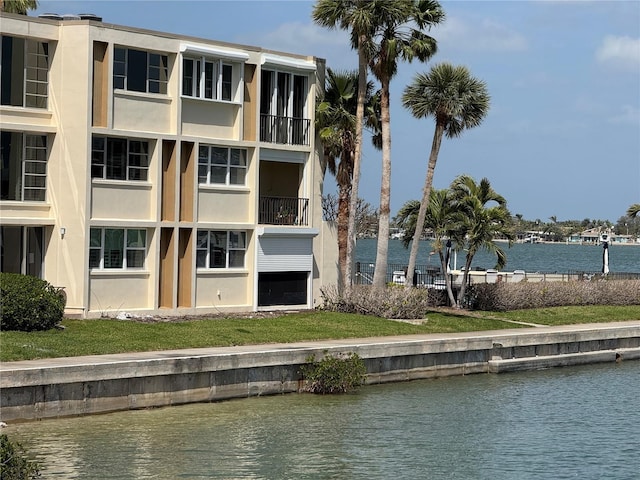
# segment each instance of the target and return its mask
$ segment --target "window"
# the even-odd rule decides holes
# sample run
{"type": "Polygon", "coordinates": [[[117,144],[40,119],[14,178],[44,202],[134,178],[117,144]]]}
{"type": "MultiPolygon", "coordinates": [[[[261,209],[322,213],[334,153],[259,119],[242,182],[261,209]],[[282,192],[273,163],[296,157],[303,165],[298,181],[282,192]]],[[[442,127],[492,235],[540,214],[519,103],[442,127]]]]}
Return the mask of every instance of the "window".
{"type": "Polygon", "coordinates": [[[47,135],[25,134],[19,132],[1,131],[0,136],[1,147],[0,152],[1,160],[0,164],[1,192],[0,200],[27,201],[46,201],[47,153],[47,135]]]}
{"type": "Polygon", "coordinates": [[[49,46],[47,42],[42,42],[34,40],[7,36],[1,36],[0,92],[0,104],[5,105],[47,109],[49,60],[48,55],[49,46]]]}
{"type": "Polygon", "coordinates": [[[114,52],[113,77],[114,88],[140,92],[167,94],[168,72],[168,56],[166,55],[138,50],[115,47],[114,52]]]}
{"type": "Polygon", "coordinates": [[[89,267],[97,269],[120,269],[143,268],[146,255],[146,229],[90,228],[90,234],[89,257],[89,267]]]}
{"type": "Polygon", "coordinates": [[[5,272],[31,275],[38,278],[42,278],[45,248],[44,235],[45,228],[40,226],[0,226],[0,259],[0,271],[5,272]]]}
{"type": "Polygon", "coordinates": [[[220,60],[202,57],[198,58],[191,58],[185,57],[183,60],[182,95],[197,98],[231,101],[233,96],[233,90],[232,77],[233,69],[232,65],[224,63],[220,60]]]}
{"type": "Polygon", "coordinates": [[[246,248],[246,232],[242,231],[213,231],[199,230],[197,234],[196,261],[197,268],[244,268],[244,263],[246,248]]]}
{"type": "Polygon", "coordinates": [[[231,65],[223,64],[222,63],[221,88],[221,99],[230,101],[232,97],[232,69],[231,65]]]}
{"type": "Polygon", "coordinates": [[[117,180],[147,181],[149,165],[149,141],[122,138],[93,136],[92,143],[91,174],[92,178],[97,178],[117,180]]]}
{"type": "Polygon", "coordinates": [[[198,177],[199,183],[204,184],[239,185],[245,185],[245,180],[247,168],[247,151],[243,149],[220,147],[205,145],[200,145],[199,149],[198,172],[198,177]]]}
{"type": "Polygon", "coordinates": [[[306,118],[306,103],[308,88],[308,80],[307,76],[278,71],[263,70],[261,80],[261,95],[260,102],[261,124],[261,141],[284,144],[305,145],[309,144],[310,119],[306,118]]]}

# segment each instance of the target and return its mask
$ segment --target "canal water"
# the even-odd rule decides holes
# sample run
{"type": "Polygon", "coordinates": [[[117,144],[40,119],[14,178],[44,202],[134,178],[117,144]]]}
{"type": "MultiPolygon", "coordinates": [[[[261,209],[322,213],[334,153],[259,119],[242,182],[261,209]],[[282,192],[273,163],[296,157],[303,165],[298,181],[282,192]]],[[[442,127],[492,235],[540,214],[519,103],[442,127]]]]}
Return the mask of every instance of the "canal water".
{"type": "Polygon", "coordinates": [[[119,479],[124,480],[157,479],[451,479],[477,480],[578,479],[638,480],[640,469],[640,362],[623,362],[508,374],[483,374],[363,387],[357,393],[343,396],[319,396],[308,394],[294,394],[201,404],[9,425],[5,430],[11,438],[22,442],[46,466],[42,479],[119,479]]]}
{"type": "MultiPolygon", "coordinates": [[[[523,270],[527,272],[568,273],[572,271],[587,272],[600,272],[602,268],[603,247],[598,245],[585,245],[558,243],[524,244],[514,244],[510,247],[505,243],[496,243],[507,254],[507,264],[503,271],[523,270]]],[[[609,263],[610,271],[616,273],[640,273],[640,245],[610,245],[609,250],[609,263]]],[[[356,246],[356,261],[367,264],[375,263],[377,239],[359,239],[356,246]]],[[[400,240],[389,240],[388,264],[407,265],[409,257],[409,250],[404,248],[400,240]]],[[[421,241],[417,265],[439,267],[439,255],[428,255],[433,249],[430,241],[421,241]]],[[[474,257],[471,268],[482,268],[487,269],[495,267],[496,257],[482,249],[474,257]]],[[[463,251],[457,255],[457,269],[464,266],[465,256],[463,251]]]]}

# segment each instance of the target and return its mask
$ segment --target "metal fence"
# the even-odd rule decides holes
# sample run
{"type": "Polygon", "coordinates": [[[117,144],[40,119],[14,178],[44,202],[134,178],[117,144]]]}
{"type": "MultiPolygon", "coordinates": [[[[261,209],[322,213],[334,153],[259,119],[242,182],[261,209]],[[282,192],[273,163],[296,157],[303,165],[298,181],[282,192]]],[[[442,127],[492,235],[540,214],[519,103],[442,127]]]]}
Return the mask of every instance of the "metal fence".
{"type": "Polygon", "coordinates": [[[311,126],[310,119],[261,114],[260,119],[260,140],[264,142],[295,145],[304,145],[308,146],[310,143],[310,128],[311,126]]]}
{"type": "Polygon", "coordinates": [[[568,275],[572,276],[572,279],[583,280],[588,280],[601,278],[605,278],[613,280],[635,280],[640,279],[640,273],[624,272],[610,272],[605,275],[601,272],[570,271],[568,275]]]}
{"type": "MultiPolygon", "coordinates": [[[[432,265],[417,265],[414,274],[414,285],[434,285],[444,283],[444,275],[439,267],[435,267],[432,265]]],[[[375,268],[375,264],[357,262],[355,266],[355,276],[354,283],[362,285],[372,285],[375,268]]],[[[387,268],[385,283],[391,283],[404,284],[404,280],[407,272],[407,265],[399,264],[389,264],[387,268]]]]}
{"type": "MultiPolygon", "coordinates": [[[[575,281],[588,281],[606,278],[610,280],[631,280],[640,279],[640,273],[620,272],[611,272],[606,275],[600,272],[570,271],[565,273],[551,272],[526,272],[522,270],[516,270],[512,272],[500,272],[493,270],[476,269],[469,272],[469,283],[495,283],[499,282],[516,283],[521,281],[536,282],[575,281]]],[[[413,281],[415,286],[439,289],[445,289],[445,275],[440,268],[432,265],[416,265],[413,281]]],[[[375,268],[374,263],[365,263],[357,262],[355,266],[355,276],[354,283],[361,285],[372,285],[375,268]]],[[[385,283],[404,284],[407,271],[407,264],[388,264],[385,283]]],[[[452,281],[453,285],[462,281],[460,273],[452,281]]]]}
{"type": "Polygon", "coordinates": [[[259,206],[259,224],[283,225],[307,226],[309,222],[309,216],[308,212],[309,208],[309,198],[274,197],[261,196],[259,206]]]}

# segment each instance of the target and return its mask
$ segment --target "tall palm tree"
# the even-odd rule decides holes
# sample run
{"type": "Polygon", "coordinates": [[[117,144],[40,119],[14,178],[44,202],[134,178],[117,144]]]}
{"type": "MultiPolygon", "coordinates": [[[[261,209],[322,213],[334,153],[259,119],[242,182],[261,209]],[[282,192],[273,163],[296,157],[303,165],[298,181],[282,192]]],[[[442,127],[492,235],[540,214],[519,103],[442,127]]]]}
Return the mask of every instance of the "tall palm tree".
{"type": "Polygon", "coordinates": [[[496,255],[497,259],[495,269],[502,269],[506,264],[506,253],[493,242],[495,237],[500,236],[509,239],[509,247],[515,238],[511,226],[511,216],[507,208],[506,199],[493,190],[488,180],[484,177],[478,184],[471,176],[463,175],[454,180],[451,186],[452,193],[458,214],[457,220],[461,227],[458,231],[459,239],[465,241],[467,253],[465,263],[465,267],[461,289],[458,295],[456,306],[461,307],[468,281],[471,264],[474,256],[479,250],[484,249],[496,255]]]}
{"type": "MultiPolygon", "coordinates": [[[[358,71],[336,72],[329,68],[327,73],[324,97],[317,107],[316,118],[317,131],[323,144],[326,165],[330,172],[335,176],[338,187],[338,208],[337,215],[340,280],[339,286],[345,286],[348,280],[346,269],[347,260],[348,222],[350,215],[350,200],[352,188],[353,169],[355,149],[358,71]]],[[[369,81],[366,86],[365,98],[367,118],[374,114],[371,107],[373,83],[369,81]]],[[[367,124],[375,124],[375,120],[367,120],[367,124]]]]}
{"type": "Polygon", "coordinates": [[[370,69],[381,85],[380,95],[382,152],[382,171],[379,214],[379,222],[376,261],[373,282],[373,288],[380,289],[385,287],[388,253],[390,201],[391,153],[390,112],[390,81],[397,74],[399,60],[411,62],[415,58],[425,62],[437,52],[437,41],[422,31],[444,20],[444,12],[438,2],[433,0],[381,0],[370,2],[372,6],[377,23],[374,30],[370,31],[366,48],[370,69]]]}
{"type": "MultiPolygon", "coordinates": [[[[375,21],[371,2],[367,0],[318,0],[313,8],[312,17],[316,24],[332,29],[338,28],[350,31],[352,47],[358,51],[358,90],[354,146],[352,184],[349,211],[355,212],[358,196],[363,132],[365,95],[367,82],[368,58],[365,48],[366,43],[375,21]]],[[[350,215],[348,219],[348,233],[346,255],[345,282],[345,288],[350,290],[353,280],[353,253],[355,249],[355,215],[350,215]]]]}
{"type": "Polygon", "coordinates": [[[0,0],[0,12],[15,13],[25,15],[27,14],[28,10],[34,10],[38,8],[38,0],[0,0]]]}
{"type": "Polygon", "coordinates": [[[626,215],[630,217],[630,218],[634,218],[640,214],[640,203],[636,204],[632,204],[628,209],[626,213],[626,215]]]}
{"type": "Polygon", "coordinates": [[[490,97],[485,83],[472,76],[465,66],[454,66],[448,63],[441,63],[433,67],[429,72],[417,75],[412,84],[406,87],[402,98],[403,104],[416,118],[433,117],[435,121],[435,127],[422,196],[421,207],[417,221],[417,228],[413,240],[409,260],[407,288],[413,285],[412,278],[416,262],[421,235],[433,181],[434,173],[443,135],[453,139],[460,136],[464,130],[478,126],[483,120],[489,109],[490,97]]]}

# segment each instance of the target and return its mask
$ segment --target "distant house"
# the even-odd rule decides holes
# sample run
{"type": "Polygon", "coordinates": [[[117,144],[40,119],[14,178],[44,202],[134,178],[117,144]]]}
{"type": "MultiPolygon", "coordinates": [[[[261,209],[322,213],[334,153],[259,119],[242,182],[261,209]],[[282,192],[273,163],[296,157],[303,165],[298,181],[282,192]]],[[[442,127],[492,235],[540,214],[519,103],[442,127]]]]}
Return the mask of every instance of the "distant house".
{"type": "Polygon", "coordinates": [[[578,232],[577,232],[569,235],[567,239],[569,243],[581,243],[582,241],[582,234],[578,232]]]}
{"type": "Polygon", "coordinates": [[[602,233],[602,228],[593,228],[584,231],[580,233],[580,242],[584,244],[600,244],[600,237],[602,233]]]}
{"type": "Polygon", "coordinates": [[[516,243],[538,243],[544,239],[544,232],[530,230],[523,233],[517,234],[516,243]]]}
{"type": "Polygon", "coordinates": [[[629,235],[616,234],[612,234],[611,237],[611,243],[616,244],[630,244],[634,243],[633,236],[629,235]]]}
{"type": "Polygon", "coordinates": [[[573,233],[568,238],[568,243],[592,244],[596,245],[601,243],[603,239],[603,235],[607,235],[609,244],[632,244],[634,241],[631,235],[614,234],[610,229],[595,228],[589,229],[579,233],[573,233]]]}

